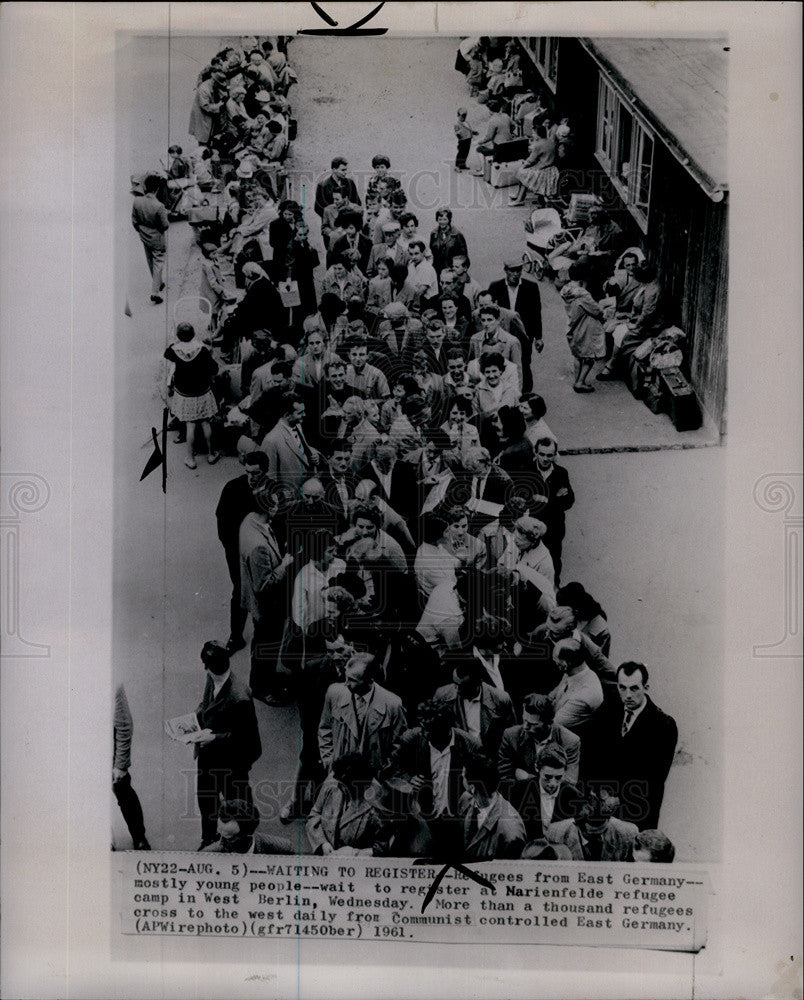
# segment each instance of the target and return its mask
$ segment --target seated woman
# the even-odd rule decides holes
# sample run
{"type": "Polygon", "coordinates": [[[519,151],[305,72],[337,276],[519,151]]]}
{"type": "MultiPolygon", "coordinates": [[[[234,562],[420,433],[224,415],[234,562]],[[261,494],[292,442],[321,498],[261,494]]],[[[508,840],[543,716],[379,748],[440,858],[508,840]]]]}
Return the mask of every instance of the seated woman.
{"type": "Polygon", "coordinates": [[[605,655],[609,657],[611,642],[611,636],[608,625],[606,613],[595,599],[577,582],[570,582],[559,589],[556,593],[556,600],[559,606],[564,606],[572,608],[576,616],[578,629],[599,647],[605,655]]]}
{"type": "Polygon", "coordinates": [[[275,203],[262,186],[256,186],[252,192],[252,209],[242,220],[234,231],[231,252],[232,256],[237,256],[243,247],[244,243],[253,239],[258,241],[267,240],[270,224],[280,216],[275,203]]]}
{"type": "Polygon", "coordinates": [[[555,137],[548,134],[544,124],[536,126],[529,148],[529,153],[516,175],[519,187],[510,201],[511,205],[523,205],[529,193],[535,196],[537,202],[544,207],[547,198],[553,198],[558,191],[559,173],[556,163],[557,155],[557,143],[555,137]]]}
{"type": "Polygon", "coordinates": [[[432,413],[440,413],[444,396],[443,377],[433,370],[432,356],[426,350],[417,350],[412,355],[411,362],[412,374],[418,385],[418,394],[422,397],[432,413]]]}
{"type": "Polygon", "coordinates": [[[306,831],[313,853],[325,855],[331,854],[380,856],[388,852],[392,828],[365,796],[376,776],[370,762],[361,754],[356,752],[343,755],[333,762],[331,774],[323,784],[306,823],[306,831]]]}
{"type": "Polygon", "coordinates": [[[633,276],[640,286],[634,294],[631,315],[625,322],[616,326],[612,333],[614,345],[612,353],[606,365],[597,375],[599,381],[613,381],[624,375],[630,379],[634,352],[644,342],[661,331],[667,325],[661,286],[654,266],[646,262],[635,267],[633,276]]]}
{"type": "Polygon", "coordinates": [[[387,257],[381,257],[376,263],[376,275],[369,280],[366,308],[377,315],[392,301],[393,294],[392,283],[390,275],[391,259],[387,257]]]}

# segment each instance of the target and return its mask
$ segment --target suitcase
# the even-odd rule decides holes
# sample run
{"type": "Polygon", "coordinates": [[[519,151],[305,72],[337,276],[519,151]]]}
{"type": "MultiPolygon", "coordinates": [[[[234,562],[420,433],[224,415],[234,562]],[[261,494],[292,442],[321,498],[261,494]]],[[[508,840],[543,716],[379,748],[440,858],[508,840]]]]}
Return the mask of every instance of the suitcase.
{"type": "Polygon", "coordinates": [[[490,183],[493,188],[503,188],[512,186],[517,184],[516,173],[524,161],[522,159],[504,163],[492,163],[490,173],[490,183]]]}
{"type": "Polygon", "coordinates": [[[528,139],[524,137],[514,139],[499,143],[495,142],[494,145],[493,161],[497,163],[505,163],[520,159],[527,158],[529,144],[528,139]]]}
{"type": "Polygon", "coordinates": [[[203,204],[189,209],[188,216],[188,221],[191,226],[197,226],[213,224],[219,222],[219,209],[217,205],[203,204]]]}
{"type": "Polygon", "coordinates": [[[694,391],[687,380],[678,368],[669,368],[659,371],[659,379],[664,391],[666,408],[671,420],[677,431],[697,430],[702,425],[702,414],[694,391]]]}

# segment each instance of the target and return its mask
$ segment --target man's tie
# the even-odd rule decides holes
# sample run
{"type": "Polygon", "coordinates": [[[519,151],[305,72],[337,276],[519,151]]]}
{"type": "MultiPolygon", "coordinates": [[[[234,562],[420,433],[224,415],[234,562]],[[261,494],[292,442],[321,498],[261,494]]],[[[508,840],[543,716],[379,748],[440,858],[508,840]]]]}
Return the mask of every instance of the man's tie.
{"type": "Polygon", "coordinates": [[[589,861],[600,861],[602,857],[602,840],[600,835],[589,835],[587,838],[586,853],[589,861]]]}
{"type": "Polygon", "coordinates": [[[621,736],[625,736],[630,728],[631,722],[634,714],[632,710],[626,710],[623,721],[621,732],[621,736]]]}

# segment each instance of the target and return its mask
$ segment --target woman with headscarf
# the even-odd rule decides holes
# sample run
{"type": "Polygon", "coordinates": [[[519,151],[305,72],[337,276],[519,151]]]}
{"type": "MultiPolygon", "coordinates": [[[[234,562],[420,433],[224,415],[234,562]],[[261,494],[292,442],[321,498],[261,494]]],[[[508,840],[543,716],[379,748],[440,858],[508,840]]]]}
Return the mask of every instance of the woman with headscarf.
{"type": "Polygon", "coordinates": [[[532,584],[555,601],[555,572],[552,558],[542,539],[546,532],[546,525],[541,521],[528,515],[523,515],[514,522],[514,543],[515,551],[510,554],[514,560],[512,569],[520,581],[532,584]]]}

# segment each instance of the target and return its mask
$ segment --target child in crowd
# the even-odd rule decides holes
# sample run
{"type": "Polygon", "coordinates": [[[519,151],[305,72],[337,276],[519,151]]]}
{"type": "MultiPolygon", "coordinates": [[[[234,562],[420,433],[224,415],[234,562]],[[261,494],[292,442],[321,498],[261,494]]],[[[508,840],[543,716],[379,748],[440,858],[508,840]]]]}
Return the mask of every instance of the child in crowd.
{"type": "Polygon", "coordinates": [[[460,171],[467,169],[467,158],[471,144],[472,136],[478,134],[476,130],[472,130],[466,123],[467,111],[464,107],[457,109],[457,120],[454,125],[454,129],[457,139],[457,151],[455,165],[455,169],[460,171]]]}

